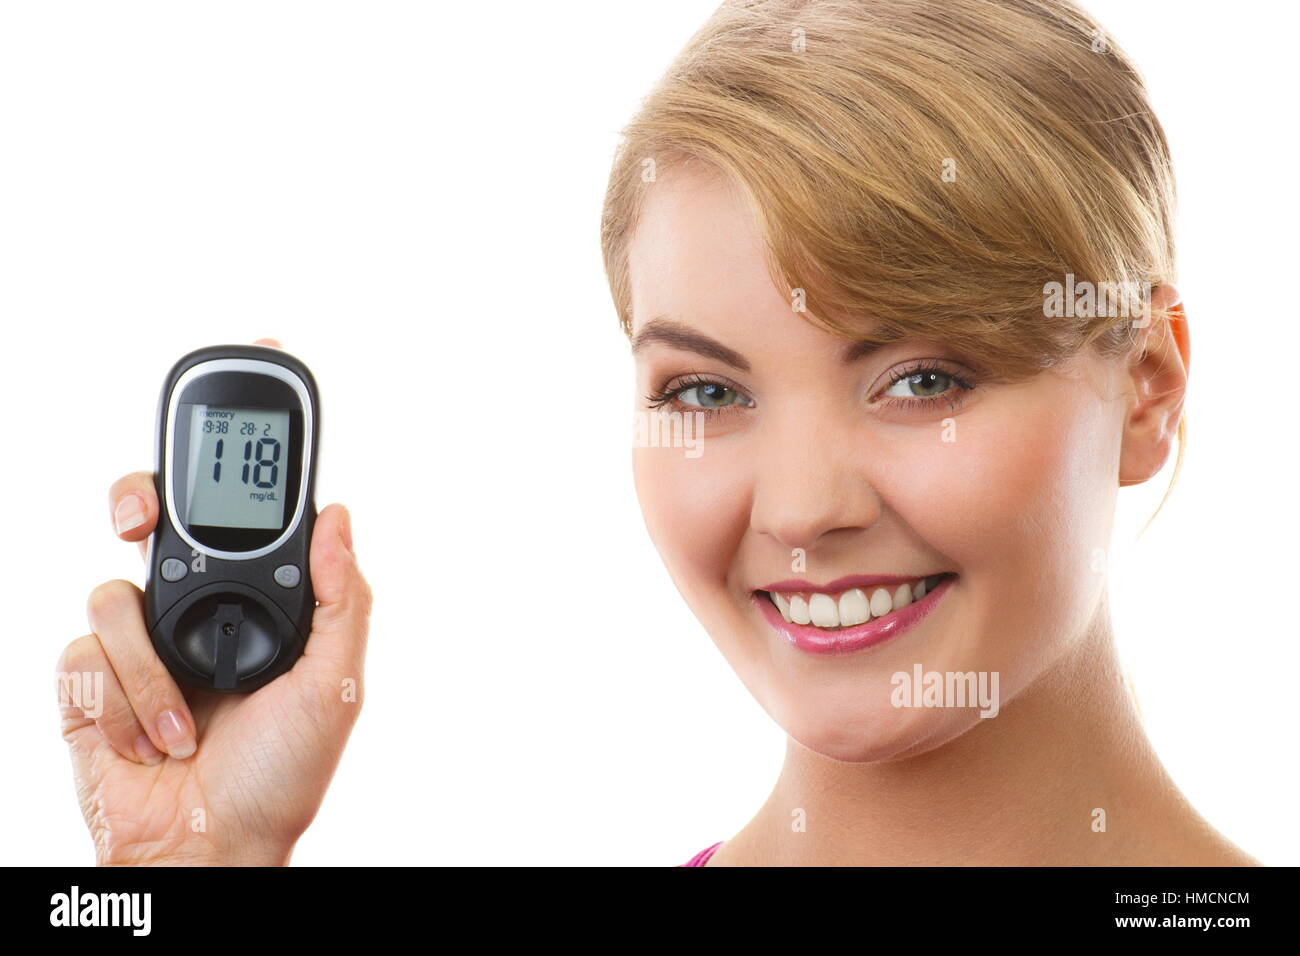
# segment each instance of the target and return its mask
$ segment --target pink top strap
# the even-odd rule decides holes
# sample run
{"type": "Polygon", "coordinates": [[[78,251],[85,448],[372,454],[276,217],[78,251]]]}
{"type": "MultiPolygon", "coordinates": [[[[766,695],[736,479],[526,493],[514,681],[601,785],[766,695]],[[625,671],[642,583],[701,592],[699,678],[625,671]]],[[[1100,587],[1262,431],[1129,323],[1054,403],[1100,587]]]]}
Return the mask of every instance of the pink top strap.
{"type": "Polygon", "coordinates": [[[720,841],[698,853],[680,867],[703,867],[721,845],[723,841],[720,841]]]}

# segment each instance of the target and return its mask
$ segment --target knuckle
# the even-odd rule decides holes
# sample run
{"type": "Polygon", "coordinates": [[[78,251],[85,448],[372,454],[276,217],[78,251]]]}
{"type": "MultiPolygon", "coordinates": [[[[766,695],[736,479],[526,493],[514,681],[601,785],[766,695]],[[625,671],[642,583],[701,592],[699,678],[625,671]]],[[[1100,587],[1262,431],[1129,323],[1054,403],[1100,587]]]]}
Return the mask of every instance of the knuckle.
{"type": "Polygon", "coordinates": [[[55,680],[57,697],[60,712],[65,719],[95,718],[99,715],[104,689],[109,683],[106,676],[106,661],[97,637],[93,634],[83,636],[69,643],[62,652],[56,666],[55,680]]]}
{"type": "Polygon", "coordinates": [[[352,589],[353,595],[357,602],[368,612],[373,602],[373,591],[369,581],[359,568],[354,563],[352,569],[352,589]]]}
{"type": "Polygon", "coordinates": [[[120,578],[98,584],[90,593],[87,603],[87,608],[92,620],[110,618],[119,614],[130,607],[129,603],[134,601],[134,586],[120,578]]]}
{"type": "Polygon", "coordinates": [[[163,711],[170,700],[173,685],[171,679],[158,659],[154,657],[144,666],[132,675],[132,686],[129,692],[134,701],[145,711],[163,711]]]}
{"type": "Polygon", "coordinates": [[[96,721],[106,732],[132,737],[144,732],[136,714],[128,701],[119,694],[112,694],[107,696],[103,704],[103,713],[96,721]]]}
{"type": "Polygon", "coordinates": [[[93,635],[84,635],[72,641],[66,645],[60,655],[56,664],[56,673],[63,674],[85,670],[87,665],[96,664],[102,655],[97,637],[93,635]]]}

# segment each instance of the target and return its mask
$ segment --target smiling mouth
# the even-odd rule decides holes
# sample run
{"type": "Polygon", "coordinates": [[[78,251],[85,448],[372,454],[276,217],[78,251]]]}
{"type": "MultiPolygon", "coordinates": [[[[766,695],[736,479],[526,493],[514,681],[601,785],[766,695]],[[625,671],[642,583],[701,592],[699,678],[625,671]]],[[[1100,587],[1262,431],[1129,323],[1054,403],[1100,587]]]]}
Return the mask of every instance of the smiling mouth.
{"type": "Polygon", "coordinates": [[[857,587],[834,592],[808,591],[755,591],[757,595],[773,604],[787,623],[810,626],[830,632],[858,626],[877,619],[886,618],[920,600],[947,579],[956,576],[951,572],[945,572],[891,586],[857,587]]]}

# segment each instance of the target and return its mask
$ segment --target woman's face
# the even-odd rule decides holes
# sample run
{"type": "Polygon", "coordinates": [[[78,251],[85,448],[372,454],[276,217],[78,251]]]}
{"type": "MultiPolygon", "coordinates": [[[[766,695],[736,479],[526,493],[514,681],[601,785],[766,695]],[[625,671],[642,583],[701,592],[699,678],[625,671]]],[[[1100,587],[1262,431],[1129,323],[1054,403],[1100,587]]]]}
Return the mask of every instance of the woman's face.
{"type": "Polygon", "coordinates": [[[698,447],[667,447],[672,431],[643,429],[634,452],[635,479],[647,527],[678,589],[750,691],[787,733],[811,750],[844,761],[872,761],[918,753],[940,745],[982,720],[980,707],[896,706],[902,685],[893,675],[976,673],[996,673],[1000,709],[1046,671],[1086,633],[1104,604],[1104,570],[1119,472],[1128,380],[1124,364],[1086,355],[1020,385],[983,384],[975,361],[937,341],[905,341],[854,355],[851,342],[811,325],[769,279],[761,236],[739,193],[721,180],[679,168],[652,185],[629,252],[638,414],[643,425],[671,423],[651,414],[680,411],[684,428],[703,415],[698,447]],[[910,606],[900,584],[941,574],[952,576],[910,606]]]}

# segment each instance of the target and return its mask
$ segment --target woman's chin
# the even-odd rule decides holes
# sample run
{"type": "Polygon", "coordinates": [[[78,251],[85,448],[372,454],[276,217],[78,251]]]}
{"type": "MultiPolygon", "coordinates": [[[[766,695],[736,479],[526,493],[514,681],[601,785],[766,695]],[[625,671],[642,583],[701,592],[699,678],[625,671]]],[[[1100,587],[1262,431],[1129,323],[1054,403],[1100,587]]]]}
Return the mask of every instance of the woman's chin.
{"type": "Polygon", "coordinates": [[[863,709],[820,709],[805,713],[806,707],[796,706],[776,720],[787,734],[803,747],[826,758],[847,763],[874,763],[913,757],[939,747],[980,723],[979,715],[968,710],[907,708],[863,709]]]}

